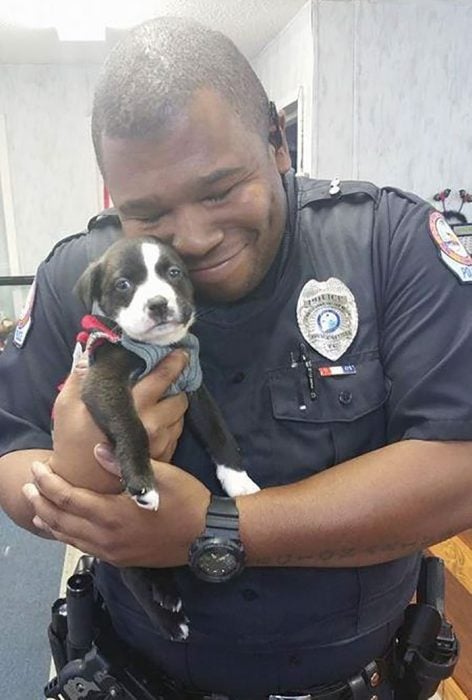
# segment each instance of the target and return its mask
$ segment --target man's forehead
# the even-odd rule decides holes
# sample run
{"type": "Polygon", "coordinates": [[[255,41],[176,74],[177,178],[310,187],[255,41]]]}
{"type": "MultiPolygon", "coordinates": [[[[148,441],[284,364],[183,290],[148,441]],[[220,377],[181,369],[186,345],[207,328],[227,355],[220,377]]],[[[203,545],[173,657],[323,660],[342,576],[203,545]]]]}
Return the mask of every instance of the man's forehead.
{"type": "MultiPolygon", "coordinates": [[[[144,136],[116,137],[104,133],[101,140],[102,156],[106,172],[118,161],[133,159],[145,162],[152,153],[157,166],[159,160],[167,163],[172,161],[174,156],[184,160],[195,161],[203,166],[204,161],[211,161],[215,154],[247,148],[249,143],[253,148],[255,139],[260,141],[260,136],[250,132],[226,99],[211,90],[205,88],[196,92],[189,101],[172,119],[169,123],[156,124],[156,129],[144,136]]],[[[202,176],[209,175],[216,167],[205,163],[208,172],[204,173],[203,168],[199,168],[202,176]]]]}

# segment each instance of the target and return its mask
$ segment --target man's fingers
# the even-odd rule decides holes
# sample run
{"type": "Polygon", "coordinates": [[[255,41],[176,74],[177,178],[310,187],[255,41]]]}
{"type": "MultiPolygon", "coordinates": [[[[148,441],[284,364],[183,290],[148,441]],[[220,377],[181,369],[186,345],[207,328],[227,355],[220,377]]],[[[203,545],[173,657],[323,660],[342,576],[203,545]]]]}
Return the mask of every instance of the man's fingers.
{"type": "MultiPolygon", "coordinates": [[[[39,529],[52,535],[56,540],[74,547],[82,552],[91,553],[88,542],[78,537],[75,537],[56,530],[51,529],[48,525],[37,516],[33,517],[33,524],[39,529]]],[[[96,555],[98,558],[98,551],[96,555]]]]}
{"type": "Polygon", "coordinates": [[[152,440],[159,436],[163,430],[168,430],[182,421],[188,407],[188,399],[186,394],[182,392],[173,396],[167,397],[155,404],[141,410],[140,415],[142,421],[148,433],[150,439],[152,440]]]}
{"type": "Polygon", "coordinates": [[[35,514],[33,520],[33,524],[40,529],[51,534],[57,539],[72,544],[72,538],[83,537],[89,524],[80,516],[66,512],[42,495],[35,484],[29,482],[23,486],[23,493],[33,507],[35,514]]]}
{"type": "MultiPolygon", "coordinates": [[[[133,390],[133,394],[136,404],[154,403],[164,396],[169,386],[176,381],[188,363],[188,354],[183,349],[176,349],[170,353],[142,380],[137,383],[133,390]]],[[[80,397],[83,380],[88,370],[88,361],[87,356],[83,354],[71,371],[62,389],[63,398],[80,397]]]]}
{"type": "Polygon", "coordinates": [[[35,506],[37,499],[33,489],[38,491],[37,497],[41,495],[62,510],[86,518],[92,516],[95,510],[95,506],[92,502],[94,496],[93,492],[71,486],[68,482],[52,472],[49,467],[41,462],[33,462],[32,468],[35,484],[27,484],[23,491],[25,495],[31,502],[35,506]]]}
{"type": "Polygon", "coordinates": [[[150,374],[136,384],[133,390],[133,396],[137,407],[142,406],[151,405],[162,398],[171,384],[177,380],[187,364],[188,360],[188,354],[184,351],[179,349],[173,351],[162,360],[150,374]]]}

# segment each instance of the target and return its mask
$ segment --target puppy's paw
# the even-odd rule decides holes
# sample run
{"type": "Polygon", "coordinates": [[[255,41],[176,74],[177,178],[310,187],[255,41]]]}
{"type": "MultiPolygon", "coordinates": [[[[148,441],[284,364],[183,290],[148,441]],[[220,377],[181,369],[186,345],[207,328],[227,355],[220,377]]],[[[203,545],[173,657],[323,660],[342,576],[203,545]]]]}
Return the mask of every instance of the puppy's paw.
{"type": "Polygon", "coordinates": [[[161,609],[160,618],[161,627],[165,637],[173,641],[183,641],[187,639],[189,635],[189,620],[183,612],[177,613],[172,613],[161,609]]]}
{"type": "Polygon", "coordinates": [[[143,489],[137,493],[130,493],[131,497],[137,504],[139,506],[145,509],[150,510],[157,511],[159,504],[159,496],[158,492],[154,489],[143,489]]]}
{"type": "Polygon", "coordinates": [[[177,592],[178,591],[166,591],[160,590],[160,587],[153,585],[153,597],[156,602],[163,608],[168,611],[176,613],[182,611],[182,600],[177,592]]]}
{"type": "Polygon", "coordinates": [[[224,465],[217,465],[217,476],[223,488],[228,495],[232,497],[243,495],[247,495],[258,492],[260,489],[256,483],[250,478],[246,471],[242,471],[236,470],[224,465]]]}
{"type": "Polygon", "coordinates": [[[189,634],[189,628],[188,624],[184,623],[180,623],[178,627],[179,627],[179,630],[178,635],[172,638],[176,641],[183,641],[188,638],[189,634]]]}

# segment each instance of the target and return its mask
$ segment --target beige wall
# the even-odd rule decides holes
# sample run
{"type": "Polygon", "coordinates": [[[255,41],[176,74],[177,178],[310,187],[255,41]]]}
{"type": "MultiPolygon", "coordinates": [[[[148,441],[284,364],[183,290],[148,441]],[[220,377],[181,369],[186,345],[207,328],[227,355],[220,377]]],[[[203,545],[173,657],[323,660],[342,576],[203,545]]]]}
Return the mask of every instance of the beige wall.
{"type": "MultiPolygon", "coordinates": [[[[472,72],[469,67],[472,3],[468,0],[309,0],[276,38],[252,61],[271,97],[280,107],[296,99],[302,88],[304,130],[303,171],[319,177],[361,178],[410,189],[427,198],[443,187],[472,189],[472,72]]],[[[11,201],[7,203],[14,218],[18,255],[18,272],[31,273],[57,239],[81,229],[100,206],[100,191],[89,132],[89,119],[93,87],[99,68],[93,65],[0,65],[0,113],[4,118],[11,184],[11,201]]],[[[5,249],[5,231],[0,230],[0,266],[4,273],[10,271],[5,249]]]]}
{"type": "Polygon", "coordinates": [[[307,128],[312,138],[311,175],[330,179],[335,176],[373,180],[378,184],[390,184],[414,191],[427,199],[444,187],[472,189],[472,72],[470,68],[470,47],[472,27],[472,2],[465,0],[309,0],[291,24],[252,62],[270,94],[294,93],[299,85],[309,80],[311,59],[313,68],[311,118],[307,107],[307,128]]]}
{"type": "MultiPolygon", "coordinates": [[[[3,203],[4,210],[7,206],[13,219],[16,235],[18,258],[18,273],[25,274],[33,273],[38,263],[47,253],[56,240],[82,229],[100,205],[96,169],[89,130],[92,93],[97,70],[94,66],[22,65],[0,65],[0,114],[4,116],[11,188],[11,199],[3,203]]],[[[6,267],[4,258],[2,268],[6,267]]]]}

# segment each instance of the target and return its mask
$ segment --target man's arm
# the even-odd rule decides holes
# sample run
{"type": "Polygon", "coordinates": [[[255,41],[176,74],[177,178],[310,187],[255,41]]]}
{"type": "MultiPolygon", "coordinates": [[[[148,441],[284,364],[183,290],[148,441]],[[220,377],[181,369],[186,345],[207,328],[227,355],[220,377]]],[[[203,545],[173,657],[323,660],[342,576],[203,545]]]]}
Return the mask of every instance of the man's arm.
{"type": "Polygon", "coordinates": [[[472,442],[433,442],[408,440],[374,451],[292,485],[268,489],[256,494],[239,498],[242,537],[250,566],[300,566],[345,567],[369,565],[402,557],[445,539],[472,526],[472,442]]]}
{"type": "Polygon", "coordinates": [[[47,462],[53,451],[45,450],[19,450],[0,457],[0,505],[10,518],[21,527],[43,537],[52,538],[50,534],[35,527],[32,522],[35,513],[31,505],[21,494],[22,487],[31,480],[31,465],[34,461],[47,462]]]}
{"type": "MultiPolygon", "coordinates": [[[[32,521],[34,510],[21,491],[25,484],[35,482],[31,469],[33,462],[41,462],[51,466],[54,472],[76,486],[89,488],[98,493],[115,494],[122,490],[118,477],[100,468],[94,456],[94,445],[105,441],[104,436],[94,423],[80,398],[81,378],[85,369],[79,364],[70,375],[55,405],[55,427],[54,450],[35,449],[13,451],[0,458],[0,505],[17,524],[33,533],[49,537],[53,536],[35,527],[32,521]]],[[[155,458],[170,459],[181,431],[187,402],[186,397],[182,394],[159,400],[169,386],[180,374],[187,360],[182,352],[174,352],[167,357],[146,377],[134,387],[133,394],[137,410],[149,434],[151,455],[155,458]]]]}
{"type": "MultiPolygon", "coordinates": [[[[241,532],[250,566],[346,567],[370,565],[405,556],[472,526],[472,443],[443,443],[411,440],[395,444],[357,458],[295,484],[266,489],[256,494],[238,498],[241,520],[241,532]]],[[[143,511],[125,496],[105,496],[74,487],[46,470],[35,476],[39,491],[31,500],[35,511],[54,536],[117,566],[169,567],[187,564],[188,545],[202,532],[209,495],[204,486],[188,473],[164,463],[153,462],[160,495],[160,506],[157,512],[143,511]]]]}

